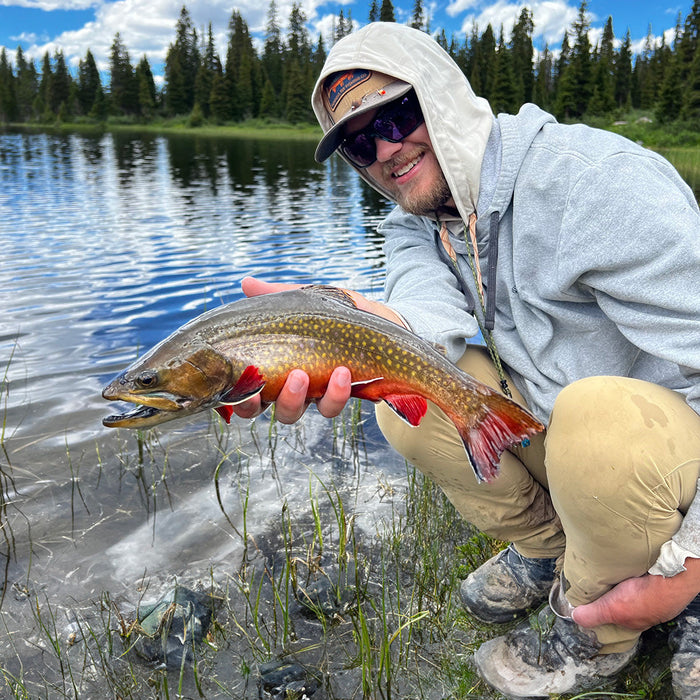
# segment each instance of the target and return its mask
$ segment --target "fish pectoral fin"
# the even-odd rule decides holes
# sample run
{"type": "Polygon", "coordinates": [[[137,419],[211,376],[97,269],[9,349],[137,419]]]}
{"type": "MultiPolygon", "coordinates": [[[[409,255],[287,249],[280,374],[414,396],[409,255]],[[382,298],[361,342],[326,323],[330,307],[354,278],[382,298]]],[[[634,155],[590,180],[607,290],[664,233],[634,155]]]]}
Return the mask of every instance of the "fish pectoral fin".
{"type": "Polygon", "coordinates": [[[266,383],[262,375],[257,367],[253,365],[249,365],[243,371],[235,385],[222,393],[219,397],[219,401],[223,404],[228,404],[235,405],[244,401],[260,393],[263,389],[266,383]]]}
{"type": "Polygon", "coordinates": [[[411,394],[399,394],[395,395],[387,395],[382,398],[399,417],[410,425],[415,427],[419,425],[423,417],[427,411],[427,401],[423,396],[411,394]]]}

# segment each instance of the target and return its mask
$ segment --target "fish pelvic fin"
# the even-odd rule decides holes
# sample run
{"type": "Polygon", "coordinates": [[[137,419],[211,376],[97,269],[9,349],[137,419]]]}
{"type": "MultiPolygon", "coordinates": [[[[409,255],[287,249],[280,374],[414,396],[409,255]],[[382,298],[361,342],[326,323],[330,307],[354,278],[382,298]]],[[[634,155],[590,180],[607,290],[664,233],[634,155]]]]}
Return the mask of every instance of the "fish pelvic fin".
{"type": "Polygon", "coordinates": [[[381,397],[388,405],[399,417],[410,425],[414,427],[418,426],[427,411],[427,401],[423,396],[412,394],[391,394],[381,397]]]}
{"type": "Polygon", "coordinates": [[[468,426],[457,417],[453,419],[464,445],[467,456],[479,483],[492,482],[498,475],[501,454],[507,449],[520,443],[529,436],[544,430],[544,426],[526,410],[513,401],[499,394],[494,394],[486,400],[486,411],[475,424],[468,426]]]}
{"type": "Polygon", "coordinates": [[[233,406],[229,404],[225,404],[215,407],[214,409],[225,421],[228,425],[230,421],[233,414],[233,406]]]}

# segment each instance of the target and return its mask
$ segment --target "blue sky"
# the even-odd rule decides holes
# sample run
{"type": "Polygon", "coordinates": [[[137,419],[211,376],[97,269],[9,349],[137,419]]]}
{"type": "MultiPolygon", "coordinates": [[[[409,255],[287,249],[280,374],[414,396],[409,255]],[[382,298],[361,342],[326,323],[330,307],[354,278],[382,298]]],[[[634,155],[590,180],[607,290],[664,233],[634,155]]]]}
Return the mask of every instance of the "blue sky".
{"type": "MultiPolygon", "coordinates": [[[[157,74],[170,42],[174,40],[174,28],[183,3],[171,0],[0,0],[0,47],[6,47],[12,60],[17,46],[21,44],[25,54],[39,62],[44,53],[61,49],[73,70],[89,48],[102,69],[106,69],[110,45],[118,31],[135,65],[145,53],[157,74]]],[[[507,35],[523,5],[532,9],[535,25],[534,39],[537,47],[548,45],[557,48],[565,30],[576,18],[580,0],[536,0],[518,3],[511,0],[424,0],[424,5],[430,14],[432,30],[444,28],[449,38],[454,32],[464,36],[476,22],[481,32],[490,22],[497,33],[502,24],[507,35]]],[[[612,16],[616,38],[622,38],[629,28],[634,48],[640,48],[651,25],[652,33],[659,38],[664,31],[671,38],[678,14],[686,18],[693,0],[589,0],[588,8],[592,26],[591,40],[595,43],[608,16],[612,16]]],[[[225,53],[228,21],[235,6],[246,20],[254,36],[263,37],[270,0],[242,0],[234,5],[228,0],[184,0],[197,28],[205,28],[211,21],[220,55],[225,53]]],[[[330,37],[334,18],[341,8],[359,24],[367,23],[369,0],[347,0],[328,2],[321,0],[301,0],[313,39],[320,33],[330,37]]],[[[393,0],[398,20],[408,22],[415,0],[393,0]]],[[[276,0],[279,21],[283,30],[292,4],[292,0],[276,0]]]]}

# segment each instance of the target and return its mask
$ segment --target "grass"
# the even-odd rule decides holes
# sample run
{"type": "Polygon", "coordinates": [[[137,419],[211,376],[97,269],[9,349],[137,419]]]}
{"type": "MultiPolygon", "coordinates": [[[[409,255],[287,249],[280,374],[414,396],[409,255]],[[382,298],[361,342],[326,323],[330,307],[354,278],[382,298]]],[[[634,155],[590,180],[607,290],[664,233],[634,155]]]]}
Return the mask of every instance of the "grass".
{"type": "Polygon", "coordinates": [[[10,127],[28,131],[100,133],[106,131],[147,133],[176,135],[180,134],[207,137],[249,139],[318,141],[321,134],[320,126],[313,124],[294,124],[283,122],[259,119],[252,119],[238,123],[215,124],[203,123],[194,127],[186,116],[143,123],[137,121],[110,119],[105,122],[84,121],[66,122],[56,122],[51,124],[23,123],[10,124],[10,127]]]}
{"type": "MultiPolygon", "coordinates": [[[[206,435],[193,438],[210,444],[207,456],[212,482],[232,537],[240,541],[241,555],[233,571],[211,571],[209,580],[199,581],[199,587],[223,601],[209,634],[196,656],[196,663],[168,669],[144,662],[138,655],[139,630],[132,610],[108,591],[68,611],[73,622],[66,628],[66,608],[30,587],[21,592],[31,609],[32,623],[20,633],[8,629],[5,617],[0,616],[8,642],[0,662],[0,696],[11,698],[168,698],[172,697],[257,698],[261,670],[269,664],[292,668],[329,698],[431,699],[436,698],[497,698],[477,677],[470,655],[485,639],[506,632],[507,626],[484,626],[464,613],[459,600],[459,581],[502,546],[466,524],[436,486],[408,466],[402,484],[377,483],[377,499],[392,506],[373,529],[359,523],[360,510],[346,479],[335,481],[317,474],[302,451],[295,458],[296,468],[308,471],[307,497],[301,501],[280,500],[278,516],[263,528],[250,511],[251,495],[249,473],[272,454],[284,459],[283,447],[304,440],[304,425],[281,429],[274,421],[251,427],[258,448],[248,454],[232,444],[229,430],[217,418],[206,435]],[[233,478],[239,490],[236,518],[222,494],[224,478],[233,478]]],[[[167,505],[170,478],[180,466],[176,447],[165,443],[151,430],[125,446],[117,458],[125,477],[136,480],[150,518],[167,505]]],[[[671,699],[664,628],[650,632],[637,662],[612,685],[576,697],[671,699]]],[[[333,423],[330,456],[347,472],[360,473],[369,467],[365,422],[358,401],[333,423]]],[[[101,472],[108,473],[103,447],[96,452],[101,472]]],[[[75,484],[74,508],[87,508],[75,484]]],[[[149,597],[149,580],[143,579],[141,598],[149,597]]],[[[77,462],[67,453],[67,465],[77,462]]]]}

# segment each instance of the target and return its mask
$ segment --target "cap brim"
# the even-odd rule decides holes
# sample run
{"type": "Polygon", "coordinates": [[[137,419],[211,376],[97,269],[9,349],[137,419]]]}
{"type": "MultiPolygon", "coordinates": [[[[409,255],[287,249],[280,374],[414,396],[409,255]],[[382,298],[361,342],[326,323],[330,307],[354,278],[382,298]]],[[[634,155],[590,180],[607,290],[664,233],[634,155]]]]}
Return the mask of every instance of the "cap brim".
{"type": "Polygon", "coordinates": [[[377,109],[383,105],[404,95],[412,89],[412,85],[403,81],[397,80],[385,87],[381,94],[375,92],[365,96],[360,106],[348,112],[324,134],[315,151],[315,160],[321,163],[332,155],[342,142],[345,134],[344,127],[347,122],[364,113],[377,109]]]}

